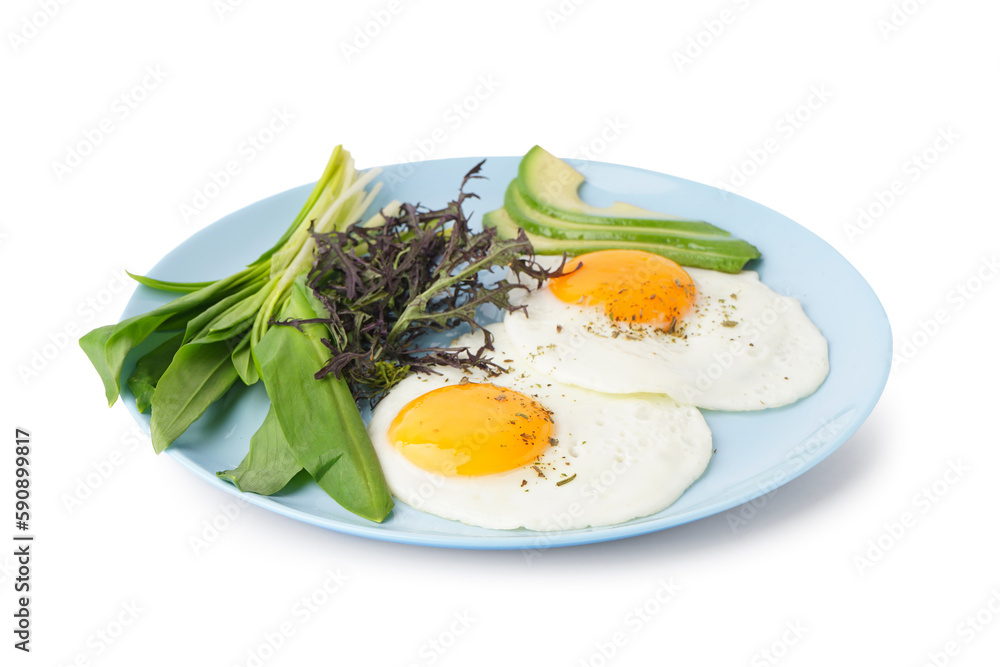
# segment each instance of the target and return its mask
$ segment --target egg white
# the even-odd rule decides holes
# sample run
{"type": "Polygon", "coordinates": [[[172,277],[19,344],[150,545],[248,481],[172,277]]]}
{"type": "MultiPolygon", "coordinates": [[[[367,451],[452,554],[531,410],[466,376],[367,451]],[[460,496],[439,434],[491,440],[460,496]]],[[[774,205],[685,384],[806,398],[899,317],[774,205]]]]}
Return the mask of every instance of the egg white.
{"type": "MultiPolygon", "coordinates": [[[[368,429],[391,492],[401,501],[417,509],[449,519],[492,529],[525,528],[542,531],[566,530],[615,524],[661,511],[675,501],[705,471],[712,453],[711,433],[699,410],[658,395],[608,395],[566,385],[532,372],[517,355],[500,323],[488,326],[495,336],[493,360],[510,370],[496,377],[444,368],[439,376],[413,374],[394,387],[375,409],[368,429]],[[412,400],[438,387],[461,382],[464,377],[473,382],[488,382],[529,395],[552,412],[554,443],[535,462],[511,471],[483,476],[448,476],[425,471],[404,458],[386,436],[390,425],[400,410],[412,400]]],[[[454,344],[477,349],[482,339],[481,334],[472,334],[457,339],[454,344]]]]}
{"type": "Polygon", "coordinates": [[[785,406],[813,393],[822,384],[829,371],[827,341],[794,298],[779,295],[761,282],[756,272],[747,271],[735,274],[685,267],[698,291],[694,306],[671,334],[648,326],[613,322],[600,307],[566,303],[558,299],[546,286],[516,298],[528,309],[507,315],[504,327],[518,352],[536,372],[561,382],[607,393],[655,392],[668,394],[680,403],[709,409],[743,411],[785,406]]]}

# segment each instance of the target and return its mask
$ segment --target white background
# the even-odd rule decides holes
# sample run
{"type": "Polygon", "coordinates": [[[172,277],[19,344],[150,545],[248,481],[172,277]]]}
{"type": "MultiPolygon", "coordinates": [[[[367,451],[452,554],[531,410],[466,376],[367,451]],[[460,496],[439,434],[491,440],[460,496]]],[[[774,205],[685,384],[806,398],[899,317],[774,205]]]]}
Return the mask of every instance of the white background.
{"type": "Polygon", "coordinates": [[[10,0],[3,9],[0,258],[4,288],[4,445],[0,450],[0,539],[13,532],[13,428],[28,428],[33,436],[33,652],[13,650],[13,557],[0,548],[2,664],[197,665],[266,665],[339,664],[765,665],[926,664],[983,665],[1000,653],[996,316],[999,280],[990,264],[1000,244],[996,209],[1000,5],[990,2],[723,0],[702,3],[584,2],[506,2],[417,1],[340,3],[189,0],[165,3],[10,0]],[[901,359],[874,414],[840,450],[807,474],[752,505],[653,535],[544,553],[452,551],[375,542],[317,529],[246,505],[214,539],[205,526],[233,512],[232,499],[134,438],[132,421],[121,404],[107,410],[99,380],[74,340],[87,329],[116,321],[133,287],[117,278],[123,268],[142,273],[191,233],[260,198],[317,179],[334,144],[344,143],[364,166],[407,161],[421,143],[429,157],[515,155],[540,142],[554,152],[638,166],[730,188],[788,215],[835,246],[870,281],[888,311],[901,359]],[[241,172],[194,217],[180,212],[229,160],[240,160],[241,172]],[[266,126],[277,110],[293,118],[251,161],[239,146],[266,126]],[[294,605],[313,594],[324,601],[305,621],[294,605]],[[285,622],[294,630],[275,652],[265,643],[285,622]],[[330,571],[346,579],[335,594],[318,594],[330,571]],[[80,144],[88,155],[68,170],[58,166],[80,144]],[[662,580],[680,587],[669,603],[656,600],[662,580]],[[478,107],[455,125],[454,104],[478,107]],[[856,227],[859,207],[875,212],[870,223],[856,227]],[[438,126],[447,139],[426,144],[438,126]],[[911,160],[927,152],[926,170],[911,160]]]}

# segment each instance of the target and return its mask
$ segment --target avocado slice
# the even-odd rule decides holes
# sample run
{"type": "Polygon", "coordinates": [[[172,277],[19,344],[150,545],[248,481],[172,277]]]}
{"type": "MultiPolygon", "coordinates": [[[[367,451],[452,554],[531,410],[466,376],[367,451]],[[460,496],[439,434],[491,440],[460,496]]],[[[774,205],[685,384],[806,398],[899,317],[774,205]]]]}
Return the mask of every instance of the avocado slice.
{"type": "Polygon", "coordinates": [[[585,180],[584,175],[536,144],[524,157],[519,165],[517,181],[524,198],[535,208],[550,215],[569,221],[610,225],[622,225],[646,227],[665,226],[675,230],[678,223],[692,224],[692,231],[699,230],[720,232],[724,231],[705,222],[671,216],[642,208],[628,203],[617,202],[608,207],[602,208],[591,206],[580,199],[578,190],[585,180]]]}
{"type": "Polygon", "coordinates": [[[560,239],[630,241],[669,245],[681,250],[702,251],[711,249],[724,250],[735,257],[743,257],[745,262],[759,256],[758,251],[750,244],[706,223],[679,223],[673,228],[609,225],[568,221],[549,215],[531,207],[522,194],[515,179],[508,187],[505,196],[504,207],[512,220],[525,230],[534,234],[560,239]],[[713,231],[705,233],[705,227],[713,231]]]}
{"type": "Polygon", "coordinates": [[[624,248],[642,250],[670,258],[680,264],[733,273],[739,272],[748,261],[758,258],[760,254],[754,246],[707,222],[673,217],[620,202],[604,208],[590,206],[579,198],[578,191],[584,180],[584,175],[536,145],[522,158],[517,176],[506,189],[504,208],[485,214],[483,224],[496,228],[502,239],[514,238],[522,228],[538,254],[578,254],[604,249],[624,248]]]}
{"type": "Polygon", "coordinates": [[[708,247],[703,249],[685,248],[664,244],[614,238],[555,238],[530,231],[514,220],[504,207],[484,214],[482,226],[495,229],[501,239],[515,239],[521,230],[531,243],[536,254],[543,255],[567,254],[573,256],[600,250],[613,249],[630,249],[641,250],[666,257],[682,265],[706,268],[728,273],[738,273],[746,263],[747,258],[743,256],[734,256],[728,251],[714,250],[708,247]]]}

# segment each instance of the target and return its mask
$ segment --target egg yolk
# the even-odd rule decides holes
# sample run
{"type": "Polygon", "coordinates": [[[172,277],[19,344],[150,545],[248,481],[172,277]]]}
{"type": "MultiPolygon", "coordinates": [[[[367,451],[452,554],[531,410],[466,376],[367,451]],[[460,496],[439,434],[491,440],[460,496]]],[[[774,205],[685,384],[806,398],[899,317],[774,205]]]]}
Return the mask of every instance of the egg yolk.
{"type": "Polygon", "coordinates": [[[388,439],[403,456],[422,469],[449,476],[466,476],[485,475],[511,470],[531,462],[540,455],[549,444],[552,426],[551,413],[536,401],[518,392],[486,383],[468,383],[441,387],[410,401],[398,414],[388,429],[388,439]]]}
{"type": "Polygon", "coordinates": [[[678,264],[667,258],[643,251],[622,249],[597,251],[568,259],[565,267],[567,274],[550,280],[549,287],[555,296],[564,302],[601,307],[613,321],[641,323],[668,330],[673,328],[693,306],[697,293],[693,280],[678,264]]]}

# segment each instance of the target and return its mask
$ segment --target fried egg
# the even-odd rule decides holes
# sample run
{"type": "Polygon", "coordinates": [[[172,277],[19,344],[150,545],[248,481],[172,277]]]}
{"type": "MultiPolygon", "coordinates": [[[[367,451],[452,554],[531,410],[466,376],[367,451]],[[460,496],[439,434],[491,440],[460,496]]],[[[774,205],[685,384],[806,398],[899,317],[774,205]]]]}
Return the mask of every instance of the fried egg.
{"type": "MultiPolygon", "coordinates": [[[[417,509],[449,519],[493,529],[565,530],[615,524],[658,512],[673,503],[705,470],[712,453],[711,432],[699,411],[661,395],[608,395],[566,385],[535,373],[517,355],[500,323],[488,327],[495,337],[493,360],[508,370],[496,376],[443,367],[440,375],[411,375],[394,387],[374,410],[368,429],[391,492],[401,501],[417,509]]],[[[481,332],[458,338],[453,345],[477,349],[483,340],[481,332]]]]}
{"type": "Polygon", "coordinates": [[[565,275],[550,280],[540,288],[516,298],[527,310],[510,313],[505,319],[505,330],[518,353],[535,372],[560,382],[607,393],[655,392],[668,394],[678,402],[709,409],[740,411],[786,406],[816,391],[829,372],[827,341],[806,315],[796,299],[777,294],[759,280],[757,273],[750,271],[732,274],[680,266],[666,258],[636,250],[604,250],[568,259],[565,275]]]}

